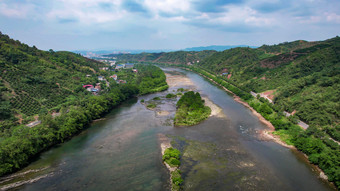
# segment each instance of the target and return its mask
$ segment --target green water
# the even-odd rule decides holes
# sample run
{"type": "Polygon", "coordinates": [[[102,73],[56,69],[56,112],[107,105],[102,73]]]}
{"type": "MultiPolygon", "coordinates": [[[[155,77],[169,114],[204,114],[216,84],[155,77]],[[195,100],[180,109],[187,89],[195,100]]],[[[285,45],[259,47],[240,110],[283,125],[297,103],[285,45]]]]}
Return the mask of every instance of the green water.
{"type": "Polygon", "coordinates": [[[225,117],[211,117],[205,121],[195,126],[182,128],[172,127],[172,119],[174,115],[176,99],[164,99],[166,94],[175,90],[179,87],[172,87],[167,91],[138,98],[147,101],[158,95],[162,100],[156,101],[157,107],[155,111],[149,110],[136,99],[129,102],[115,109],[102,120],[93,123],[91,127],[69,141],[41,154],[40,158],[26,168],[13,175],[16,177],[0,180],[0,186],[12,185],[12,190],[169,190],[169,173],[162,163],[158,135],[164,134],[171,138],[174,146],[183,152],[181,169],[184,180],[183,189],[188,190],[316,190],[333,190],[328,184],[319,179],[317,174],[298,152],[294,152],[275,143],[262,141],[258,137],[258,131],[262,130],[267,128],[246,108],[235,101],[223,91],[196,74],[177,69],[165,68],[166,72],[180,76],[186,76],[193,81],[194,87],[180,86],[181,87],[195,89],[218,105],[223,111],[225,117]],[[160,116],[155,113],[161,110],[169,111],[170,115],[160,116]],[[12,184],[17,182],[17,187],[12,184]]]}

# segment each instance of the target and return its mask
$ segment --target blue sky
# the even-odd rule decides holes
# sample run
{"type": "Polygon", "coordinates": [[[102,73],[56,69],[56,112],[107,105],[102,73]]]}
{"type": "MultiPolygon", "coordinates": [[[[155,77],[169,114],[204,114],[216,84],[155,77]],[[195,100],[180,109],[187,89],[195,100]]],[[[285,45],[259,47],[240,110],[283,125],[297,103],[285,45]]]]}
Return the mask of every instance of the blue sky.
{"type": "Polygon", "coordinates": [[[297,40],[322,40],[334,37],[340,33],[340,0],[334,0],[192,0],[0,0],[0,31],[15,39],[30,45],[36,45],[39,49],[70,50],[137,49],[178,49],[197,46],[218,45],[246,45],[259,46],[263,44],[276,44],[281,42],[297,40]]]}

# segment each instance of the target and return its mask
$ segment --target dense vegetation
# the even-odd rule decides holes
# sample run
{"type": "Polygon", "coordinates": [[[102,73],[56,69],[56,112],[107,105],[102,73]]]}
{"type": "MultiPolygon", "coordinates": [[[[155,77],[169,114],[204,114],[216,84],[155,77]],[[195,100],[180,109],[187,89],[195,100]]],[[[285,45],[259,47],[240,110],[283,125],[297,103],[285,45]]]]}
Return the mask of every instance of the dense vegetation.
{"type": "Polygon", "coordinates": [[[194,125],[202,121],[208,117],[210,116],[211,110],[209,107],[204,105],[204,100],[203,100],[198,92],[197,92],[190,91],[185,93],[184,94],[179,100],[176,105],[177,108],[174,120],[174,124],[177,126],[185,126],[194,125]]]}
{"type": "Polygon", "coordinates": [[[163,160],[165,162],[171,167],[177,167],[175,170],[171,172],[172,188],[172,190],[180,190],[180,185],[182,184],[183,180],[181,176],[181,172],[178,168],[180,165],[180,159],[181,155],[180,151],[171,147],[169,148],[168,148],[164,151],[163,160]]]}
{"type": "Polygon", "coordinates": [[[304,41],[298,41],[271,46],[264,46],[257,49],[243,48],[236,48],[216,53],[198,64],[199,66],[216,74],[229,73],[221,77],[230,83],[248,92],[252,91],[257,92],[264,92],[268,90],[273,90],[274,102],[283,110],[291,112],[295,110],[298,117],[305,122],[319,126],[324,126],[329,125],[334,127],[339,123],[340,109],[339,97],[340,93],[340,64],[340,37],[324,41],[308,43],[304,41]],[[272,52],[276,53],[277,46],[283,52],[280,54],[268,54],[272,52]]]}
{"type": "Polygon", "coordinates": [[[42,51],[11,39],[6,35],[0,34],[0,65],[1,69],[0,88],[1,97],[0,110],[0,176],[14,171],[28,164],[34,156],[54,145],[65,141],[85,128],[92,120],[97,119],[124,101],[138,95],[163,90],[168,88],[165,80],[165,76],[162,70],[155,66],[149,65],[136,65],[137,73],[131,70],[109,71],[100,70],[102,63],[84,58],[79,55],[67,52],[42,51]],[[98,82],[102,89],[98,94],[94,95],[83,87],[84,84],[96,85],[98,82]],[[35,121],[33,114],[42,123],[30,128],[25,125],[30,121],[35,121]],[[127,82],[120,84],[108,77],[114,74],[118,74],[120,80],[127,82]],[[105,76],[108,81],[99,81],[98,76],[105,76]]]}
{"type": "Polygon", "coordinates": [[[159,68],[152,65],[144,65],[140,64],[135,67],[138,69],[138,73],[136,82],[140,90],[140,95],[156,92],[163,91],[169,88],[166,82],[166,77],[163,71],[159,68]]]}
{"type": "Polygon", "coordinates": [[[104,56],[111,57],[116,57],[118,61],[140,62],[159,63],[163,63],[182,64],[186,64],[190,62],[192,64],[202,60],[217,51],[207,50],[205,51],[198,51],[200,52],[192,51],[182,51],[170,52],[164,53],[166,52],[158,53],[152,53],[130,54],[116,54],[106,55],[104,56]]]}
{"type": "Polygon", "coordinates": [[[165,162],[171,167],[179,167],[180,163],[180,155],[181,155],[180,151],[171,147],[169,148],[168,148],[164,151],[163,160],[165,162]]]}

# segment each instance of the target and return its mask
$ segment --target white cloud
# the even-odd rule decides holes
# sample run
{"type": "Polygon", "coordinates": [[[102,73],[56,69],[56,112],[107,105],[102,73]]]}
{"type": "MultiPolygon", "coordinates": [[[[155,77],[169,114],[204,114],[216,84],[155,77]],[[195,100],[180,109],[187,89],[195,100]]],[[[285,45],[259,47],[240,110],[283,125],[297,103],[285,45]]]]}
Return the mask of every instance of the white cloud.
{"type": "Polygon", "coordinates": [[[34,11],[34,5],[30,4],[21,4],[15,3],[10,5],[10,6],[4,3],[1,3],[0,6],[0,14],[1,14],[7,17],[14,18],[26,18],[30,13],[34,11]]]}
{"type": "Polygon", "coordinates": [[[121,19],[127,15],[127,11],[120,9],[121,1],[119,0],[71,0],[73,1],[67,0],[59,0],[49,13],[46,15],[50,19],[71,19],[76,20],[84,24],[104,23],[109,22],[116,21],[121,19]],[[102,6],[107,6],[108,8],[106,9],[102,6]]]}
{"type": "Polygon", "coordinates": [[[339,15],[335,13],[328,13],[324,14],[326,15],[326,20],[330,22],[340,23],[340,15],[339,15]]]}
{"type": "Polygon", "coordinates": [[[177,13],[190,11],[190,2],[185,0],[145,0],[144,3],[145,7],[146,7],[153,12],[156,13],[162,12],[174,14],[177,13]]]}
{"type": "Polygon", "coordinates": [[[259,13],[255,10],[249,7],[237,6],[232,5],[234,6],[226,6],[225,9],[226,11],[223,13],[211,16],[203,15],[205,16],[200,18],[209,18],[208,22],[225,25],[229,25],[235,23],[239,24],[243,24],[257,26],[266,26],[274,24],[275,20],[274,18],[269,18],[265,15],[259,13]]]}

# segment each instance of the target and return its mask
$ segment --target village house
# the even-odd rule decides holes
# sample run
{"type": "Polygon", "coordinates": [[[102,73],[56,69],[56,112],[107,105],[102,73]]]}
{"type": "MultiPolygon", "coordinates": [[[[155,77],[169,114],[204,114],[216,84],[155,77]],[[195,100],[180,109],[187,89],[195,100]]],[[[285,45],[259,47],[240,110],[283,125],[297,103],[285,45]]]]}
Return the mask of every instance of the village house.
{"type": "Polygon", "coordinates": [[[117,70],[121,69],[125,67],[125,64],[117,64],[115,68],[117,70]]]}
{"type": "Polygon", "coordinates": [[[118,80],[117,83],[121,84],[125,84],[127,82],[124,80],[118,80]]]}
{"type": "Polygon", "coordinates": [[[82,85],[84,86],[82,87],[87,89],[87,91],[92,91],[93,85],[82,85]]]}
{"type": "Polygon", "coordinates": [[[98,80],[100,81],[104,81],[106,79],[102,76],[98,76],[98,80]]]}
{"type": "Polygon", "coordinates": [[[86,77],[91,77],[91,75],[89,74],[87,74],[86,77]]]}
{"type": "Polygon", "coordinates": [[[137,69],[133,69],[131,70],[135,73],[138,73],[138,70],[137,69]]]}
{"type": "Polygon", "coordinates": [[[116,61],[109,61],[111,67],[115,65],[116,63],[116,61]]]}
{"type": "Polygon", "coordinates": [[[110,78],[111,78],[115,80],[119,79],[117,78],[119,77],[115,74],[109,77],[110,78]]]}
{"type": "Polygon", "coordinates": [[[106,71],[110,68],[106,67],[101,68],[99,69],[102,70],[106,71]]]}

